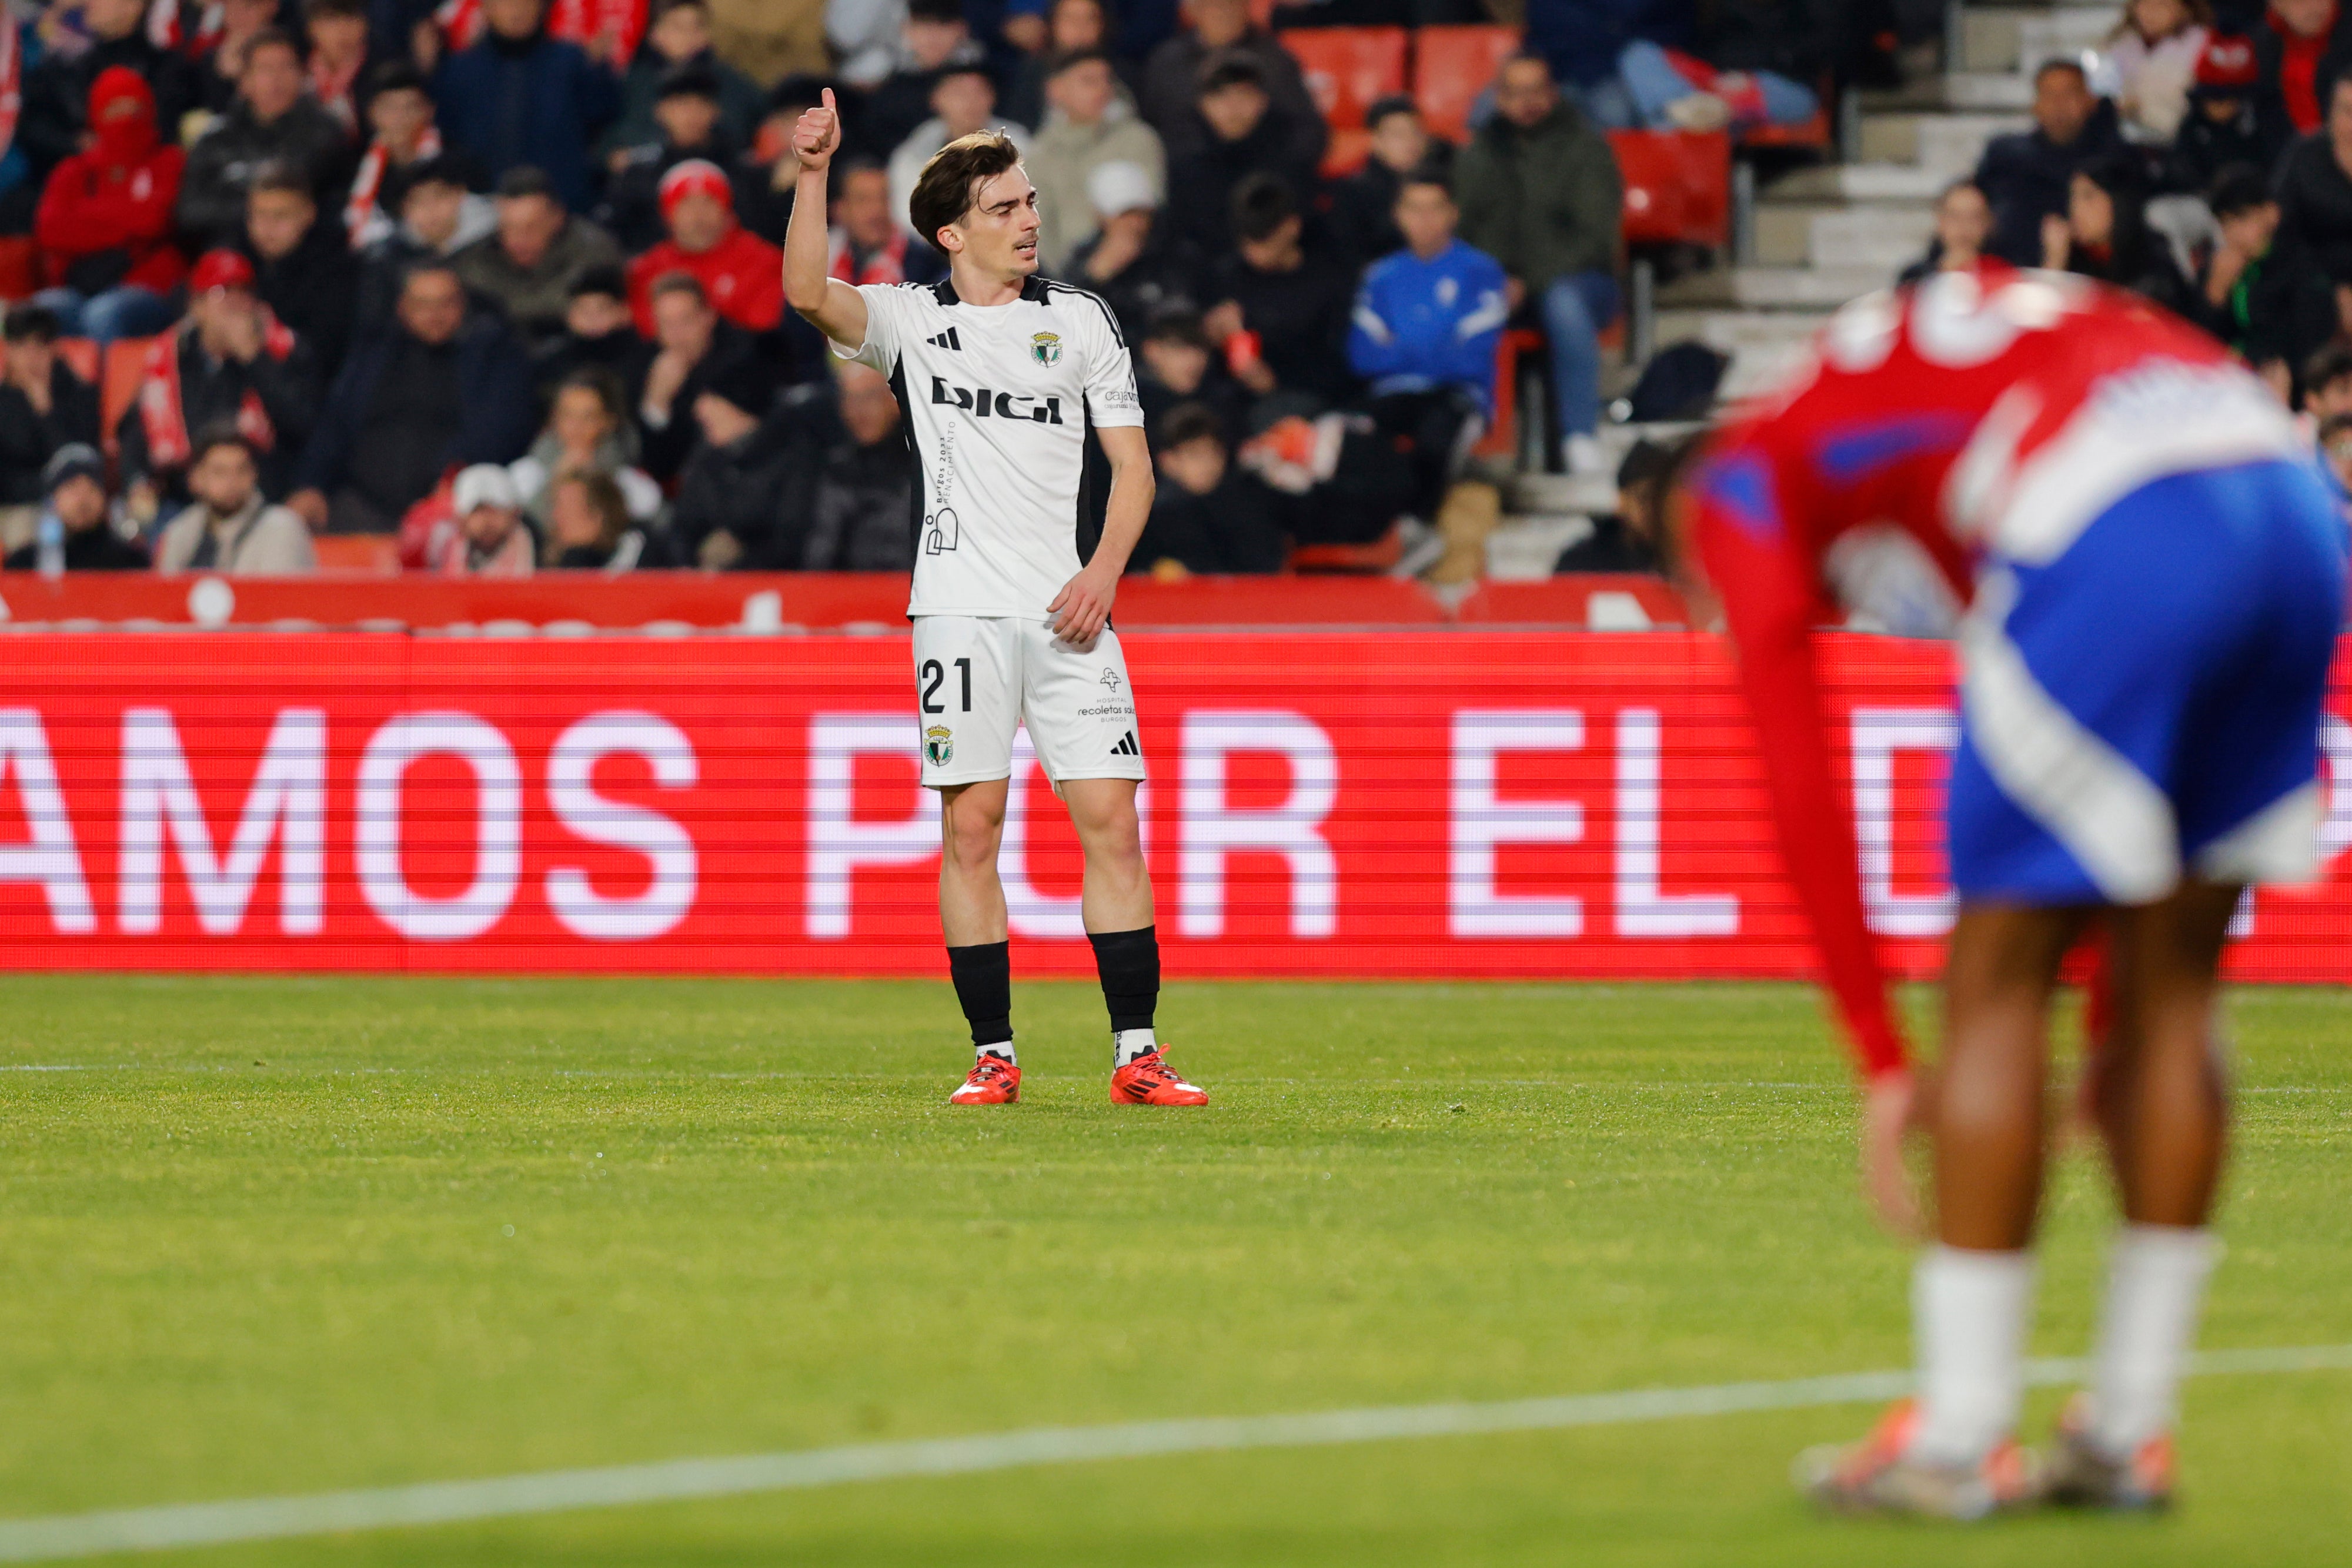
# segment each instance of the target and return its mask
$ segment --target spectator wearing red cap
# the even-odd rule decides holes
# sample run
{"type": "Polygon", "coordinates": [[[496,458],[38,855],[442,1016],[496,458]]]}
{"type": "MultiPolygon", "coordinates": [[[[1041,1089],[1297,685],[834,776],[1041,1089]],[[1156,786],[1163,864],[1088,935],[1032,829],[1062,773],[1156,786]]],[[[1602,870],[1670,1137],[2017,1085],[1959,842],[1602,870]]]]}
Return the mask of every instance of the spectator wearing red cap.
{"type": "Polygon", "coordinates": [[[783,314],[781,249],[741,228],[734,215],[731,184],[723,170],[708,161],[693,160],[675,167],[662,181],[658,197],[669,237],[636,259],[630,269],[632,308],[641,334],[655,337],[652,284],[669,273],[683,273],[698,282],[719,317],[752,332],[764,333],[778,328],[783,314]]]}
{"type": "Polygon", "coordinates": [[[253,264],[235,250],[216,249],[201,256],[189,275],[187,316],[176,330],[148,346],[139,392],[116,426],[121,471],[136,515],[152,516],[158,502],[185,502],[185,471],[193,455],[193,433],[226,423],[242,434],[258,455],[262,489],[271,497],[282,495],[293,462],[310,432],[317,394],[312,353],[258,299],[253,264]]]}
{"type": "Polygon", "coordinates": [[[2209,36],[2198,61],[2189,92],[2189,110],[2176,137],[2166,182],[2171,188],[2201,194],[2209,191],[2224,170],[2245,164],[2267,172],[2274,168],[2287,139],[2284,118],[2261,112],[2257,53],[2252,39],[2218,32],[2209,36]]]}
{"type": "Polygon", "coordinates": [[[186,57],[149,39],[144,25],[149,7],[145,0],[86,0],[78,7],[53,7],[43,18],[45,27],[53,16],[61,24],[77,8],[88,37],[81,47],[51,47],[25,78],[16,141],[42,175],[79,151],[88,127],[86,111],[96,79],[111,67],[124,67],[148,83],[154,94],[156,124],[172,130],[166,140],[175,140],[181,116],[198,106],[198,92],[194,71],[186,57]]]}
{"type": "Polygon", "coordinates": [[[709,67],[697,63],[675,68],[663,79],[654,109],[657,135],[628,146],[618,154],[599,217],[628,252],[648,249],[663,236],[659,193],[662,180],[677,165],[698,158],[728,168],[734,163],[739,142],[721,127],[721,84],[709,67]]]}
{"type": "Polygon", "coordinates": [[[102,342],[163,330],[174,314],[169,298],[185,273],[185,260],[173,241],[173,212],[186,156],[180,148],[159,139],[152,90],[135,71],[117,65],[100,73],[89,92],[88,148],[60,162],[48,179],[36,214],[35,230],[46,274],[54,285],[37,299],[57,313],[66,336],[86,336],[102,342]]]}

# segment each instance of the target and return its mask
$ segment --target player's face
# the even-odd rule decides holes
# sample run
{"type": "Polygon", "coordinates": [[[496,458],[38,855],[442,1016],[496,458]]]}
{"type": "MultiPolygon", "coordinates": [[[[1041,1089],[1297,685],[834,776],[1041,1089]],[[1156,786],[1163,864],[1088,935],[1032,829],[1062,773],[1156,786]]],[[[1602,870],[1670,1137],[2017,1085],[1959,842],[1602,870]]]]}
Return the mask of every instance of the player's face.
{"type": "Polygon", "coordinates": [[[1039,225],[1036,193],[1022,167],[980,182],[965,217],[941,233],[958,243],[952,246],[969,265],[990,276],[1011,279],[1033,275],[1037,269],[1036,246],[1039,225]]]}

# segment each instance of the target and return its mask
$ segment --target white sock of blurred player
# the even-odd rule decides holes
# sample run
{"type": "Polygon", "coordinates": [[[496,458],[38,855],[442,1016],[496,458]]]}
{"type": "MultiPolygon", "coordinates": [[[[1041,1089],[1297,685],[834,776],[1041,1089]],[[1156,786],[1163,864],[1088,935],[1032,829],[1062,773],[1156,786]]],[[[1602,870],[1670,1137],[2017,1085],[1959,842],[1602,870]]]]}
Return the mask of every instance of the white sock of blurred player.
{"type": "Polygon", "coordinates": [[[2017,1427],[2023,1396],[2023,1357],[2035,1279],[2034,1257],[2028,1251],[1982,1251],[1937,1245],[1922,1255],[1915,1268],[1913,1296],[1919,1387],[1919,1421],[1909,1453],[1920,1460],[1948,1466],[1975,1466],[2017,1427]]]}
{"type": "Polygon", "coordinates": [[[2091,1436],[2099,1449],[2117,1459],[2131,1458],[2147,1441],[2169,1432],[2177,1419],[2178,1385],[2199,1322],[2204,1288],[2222,1249],[2210,1228],[2129,1224],[2119,1231],[2109,1254],[2107,1291],[2095,1361],[2091,1436]]]}

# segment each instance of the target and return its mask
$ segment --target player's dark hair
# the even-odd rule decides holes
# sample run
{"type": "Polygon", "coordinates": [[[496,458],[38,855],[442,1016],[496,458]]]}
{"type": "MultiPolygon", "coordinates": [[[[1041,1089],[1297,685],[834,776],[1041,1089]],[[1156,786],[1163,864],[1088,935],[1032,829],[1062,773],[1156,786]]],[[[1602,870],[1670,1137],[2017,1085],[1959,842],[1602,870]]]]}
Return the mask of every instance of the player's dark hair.
{"type": "Polygon", "coordinates": [[[292,54],[299,67],[303,58],[301,47],[292,35],[281,27],[271,26],[258,29],[247,42],[245,54],[245,68],[249,68],[254,58],[266,47],[281,47],[292,54]]]}
{"type": "Polygon", "coordinates": [[[1214,440],[1223,447],[1226,442],[1223,423],[1212,409],[1200,402],[1187,402],[1171,408],[1162,418],[1159,444],[1162,450],[1176,448],[1202,439],[1214,440]]]}
{"type": "Polygon", "coordinates": [[[2226,166],[2217,174],[2208,193],[2207,204],[2216,218],[2225,220],[2274,201],[2269,180],[2260,168],[2248,164],[2239,163],[2226,166]]]}
{"type": "Polygon", "coordinates": [[[966,19],[962,13],[962,0],[911,0],[908,9],[909,19],[942,23],[963,23],[966,19]]]}
{"type": "Polygon", "coordinates": [[[1419,118],[1419,106],[1408,93],[1392,93],[1376,99],[1366,111],[1364,123],[1367,130],[1376,131],[1383,121],[1393,115],[1403,114],[1419,118]]]}
{"type": "Polygon", "coordinates": [[[933,155],[924,166],[908,203],[912,228],[926,243],[938,246],[940,230],[960,222],[971,206],[980,184],[1018,166],[1021,153],[1013,141],[1000,131],[982,131],[955,139],[933,155]]]}
{"type": "Polygon", "coordinates": [[[434,275],[446,275],[458,283],[461,299],[465,293],[462,277],[453,261],[446,257],[438,256],[427,256],[413,259],[399,271],[397,295],[404,298],[411,287],[418,278],[434,275]]]}
{"type": "Polygon", "coordinates": [[[1046,77],[1050,79],[1081,65],[1097,61],[1108,68],[1113,68],[1114,63],[1108,50],[1097,46],[1070,49],[1058,54],[1050,60],[1046,68],[1046,77]]]}
{"type": "Polygon", "coordinates": [[[1240,240],[1255,243],[1268,238],[1298,214],[1297,201],[1288,183],[1278,174],[1262,171],[1244,176],[1235,186],[1232,197],[1231,220],[1234,232],[1240,240]]]}
{"type": "Polygon", "coordinates": [[[1145,335],[1146,340],[1171,340],[1197,348],[1205,352],[1212,351],[1213,348],[1199,312],[1187,307],[1175,306],[1162,308],[1150,319],[1145,335]]]}
{"type": "Polygon", "coordinates": [[[34,341],[54,344],[62,337],[62,321],[56,312],[46,307],[21,303],[7,309],[4,327],[0,325],[0,340],[9,343],[34,341]]]}
{"type": "Polygon", "coordinates": [[[995,87],[994,77],[987,66],[980,60],[950,61],[940,68],[932,78],[931,90],[935,91],[940,84],[959,77],[977,77],[988,86],[992,98],[995,87]]]}
{"type": "Polygon", "coordinates": [[[680,270],[664,274],[653,281],[648,289],[649,303],[667,295],[677,294],[689,296],[698,304],[708,308],[709,304],[707,292],[697,278],[680,270]]]}
{"type": "Polygon", "coordinates": [[[574,300],[590,296],[601,296],[625,300],[628,295],[625,273],[618,265],[605,264],[584,268],[573,280],[567,290],[567,300],[574,300]]]}
{"type": "Polygon", "coordinates": [[[2352,345],[2332,340],[2310,357],[2303,366],[2301,383],[2305,394],[2326,388],[2335,382],[2352,377],[2352,345]]]}
{"type": "Polygon", "coordinates": [[[290,161],[272,159],[263,162],[253,174],[247,186],[248,196],[264,193],[296,193],[315,204],[315,193],[309,179],[290,161]]]}
{"type": "Polygon", "coordinates": [[[1434,162],[1424,162],[1399,178],[1397,198],[1402,199],[1407,190],[1415,187],[1436,187],[1451,200],[1454,194],[1451,175],[1443,166],[1434,162]]]}
{"type": "Polygon", "coordinates": [[[406,59],[394,59],[385,61],[371,68],[366,75],[369,99],[389,92],[410,91],[429,95],[425,78],[413,62],[406,59]]]}
{"type": "Polygon", "coordinates": [[[1236,85],[1246,85],[1265,93],[1267,89],[1265,70],[1256,60],[1244,54],[1229,49],[1212,56],[1202,65],[1196,78],[1196,97],[1205,97],[1236,85]]]}
{"type": "Polygon", "coordinates": [[[209,424],[198,432],[191,444],[189,460],[191,467],[201,464],[213,450],[225,446],[236,447],[257,469],[260,460],[259,450],[254,442],[232,422],[222,421],[209,424]]]}
{"type": "Polygon", "coordinates": [[[2064,72],[2074,75],[2079,82],[2087,86],[2087,74],[2081,61],[2076,58],[2061,56],[2045,58],[2034,71],[2032,80],[2037,90],[2044,78],[2054,72],[2064,72]]]}

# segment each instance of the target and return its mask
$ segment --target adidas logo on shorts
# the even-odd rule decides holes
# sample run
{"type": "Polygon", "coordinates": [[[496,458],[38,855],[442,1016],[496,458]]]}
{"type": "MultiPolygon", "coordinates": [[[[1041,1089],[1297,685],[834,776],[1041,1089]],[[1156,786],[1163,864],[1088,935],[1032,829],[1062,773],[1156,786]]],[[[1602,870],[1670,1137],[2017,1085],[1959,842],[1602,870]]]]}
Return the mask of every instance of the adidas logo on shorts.
{"type": "Polygon", "coordinates": [[[961,351],[961,345],[956,328],[951,327],[940,334],[924,340],[929,345],[953,351],[961,351]]]}
{"type": "Polygon", "coordinates": [[[1113,748],[1113,755],[1139,757],[1140,751],[1134,731],[1130,730],[1124,734],[1121,739],[1113,748]]]}

